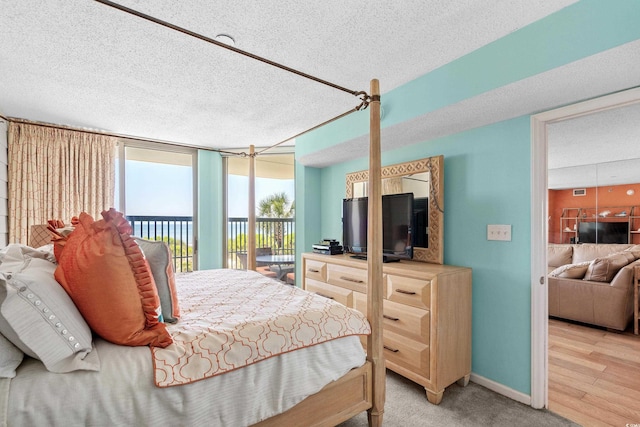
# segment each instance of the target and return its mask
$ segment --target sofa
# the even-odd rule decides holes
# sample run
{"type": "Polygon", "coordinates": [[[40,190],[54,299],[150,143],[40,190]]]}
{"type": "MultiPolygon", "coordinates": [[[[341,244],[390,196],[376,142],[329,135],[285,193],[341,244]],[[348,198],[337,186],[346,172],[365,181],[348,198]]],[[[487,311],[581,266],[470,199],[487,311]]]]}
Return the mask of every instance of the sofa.
{"type": "Polygon", "coordinates": [[[547,261],[548,265],[548,282],[549,316],[572,320],[599,326],[613,330],[624,331],[633,317],[633,280],[634,266],[640,265],[640,245],[622,244],[549,244],[547,261]]]}

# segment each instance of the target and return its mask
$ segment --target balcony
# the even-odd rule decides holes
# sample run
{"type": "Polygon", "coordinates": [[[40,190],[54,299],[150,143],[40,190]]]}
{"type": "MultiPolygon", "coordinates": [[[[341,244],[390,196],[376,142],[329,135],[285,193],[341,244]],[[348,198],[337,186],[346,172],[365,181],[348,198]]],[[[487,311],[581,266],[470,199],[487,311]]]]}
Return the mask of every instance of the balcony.
{"type": "MultiPolygon", "coordinates": [[[[256,248],[267,247],[271,248],[273,254],[295,254],[295,219],[291,218],[256,218],[256,248]]],[[[236,254],[247,253],[247,248],[246,241],[248,233],[248,218],[244,217],[229,217],[227,224],[227,268],[240,269],[244,268],[236,254]]]]}
{"type": "Polygon", "coordinates": [[[133,229],[134,236],[149,240],[164,241],[169,245],[173,257],[174,265],[175,272],[184,272],[193,270],[193,218],[189,216],[126,216],[133,229]]]}
{"type": "MultiPolygon", "coordinates": [[[[126,216],[132,227],[134,236],[149,240],[165,241],[171,249],[174,262],[175,272],[193,271],[193,218],[189,216],[126,216]]],[[[272,248],[272,254],[295,254],[295,220],[291,218],[256,218],[256,246],[272,248]]],[[[248,231],[248,218],[235,217],[227,220],[227,268],[242,269],[242,265],[237,254],[247,253],[246,243],[248,231]]]]}

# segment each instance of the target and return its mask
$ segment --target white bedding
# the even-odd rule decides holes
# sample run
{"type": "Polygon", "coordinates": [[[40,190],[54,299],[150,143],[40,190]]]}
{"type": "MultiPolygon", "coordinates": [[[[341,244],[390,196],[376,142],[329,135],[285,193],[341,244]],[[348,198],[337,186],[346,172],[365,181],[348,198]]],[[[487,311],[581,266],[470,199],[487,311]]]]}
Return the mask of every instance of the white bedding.
{"type": "Polygon", "coordinates": [[[291,352],[214,377],[178,387],[158,388],[153,384],[152,367],[149,349],[145,347],[121,347],[97,338],[96,346],[101,362],[101,372],[78,371],[65,374],[49,373],[41,362],[27,358],[18,369],[16,378],[0,380],[9,383],[8,411],[3,419],[7,426],[146,426],[247,426],[288,409],[355,367],[363,365],[365,357],[358,337],[350,336],[291,352]]]}
{"type": "MultiPolygon", "coordinates": [[[[272,357],[226,373],[188,384],[165,388],[155,387],[152,358],[148,347],[123,347],[96,338],[93,342],[101,363],[100,372],[79,371],[63,374],[50,373],[40,361],[26,357],[13,379],[0,379],[0,425],[15,426],[156,426],[160,425],[183,426],[201,425],[220,426],[246,426],[285,411],[354,368],[365,364],[365,355],[358,336],[347,336],[272,357]]],[[[182,297],[178,281],[178,296],[182,297]]]]}

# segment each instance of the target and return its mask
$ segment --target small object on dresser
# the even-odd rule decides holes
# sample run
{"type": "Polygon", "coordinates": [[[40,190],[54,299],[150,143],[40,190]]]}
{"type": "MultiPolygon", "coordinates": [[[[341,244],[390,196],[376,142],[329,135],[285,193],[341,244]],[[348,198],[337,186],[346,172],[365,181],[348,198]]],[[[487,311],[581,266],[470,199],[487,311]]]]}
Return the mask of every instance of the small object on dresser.
{"type": "Polygon", "coordinates": [[[312,249],[314,253],[330,255],[343,254],[343,248],[338,241],[331,239],[325,239],[317,243],[312,245],[312,249]]]}

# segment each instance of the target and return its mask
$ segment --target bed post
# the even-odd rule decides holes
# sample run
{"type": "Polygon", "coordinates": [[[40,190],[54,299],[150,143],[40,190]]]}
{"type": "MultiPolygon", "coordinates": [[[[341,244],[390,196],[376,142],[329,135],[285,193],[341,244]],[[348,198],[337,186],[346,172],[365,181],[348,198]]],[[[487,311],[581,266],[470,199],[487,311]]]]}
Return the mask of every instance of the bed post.
{"type": "Polygon", "coordinates": [[[368,232],[369,240],[367,244],[368,261],[368,287],[367,312],[372,331],[367,340],[367,358],[372,364],[372,387],[373,397],[372,408],[368,410],[368,421],[370,427],[377,427],[382,425],[385,396],[385,381],[386,377],[382,337],[383,322],[382,313],[383,296],[382,269],[382,242],[380,236],[382,235],[381,180],[380,115],[380,96],[379,83],[378,79],[372,79],[370,85],[371,92],[370,113],[370,148],[368,194],[368,232]]]}
{"type": "Polygon", "coordinates": [[[255,251],[256,244],[255,241],[255,228],[256,223],[255,212],[255,149],[254,145],[250,145],[249,158],[249,172],[248,217],[247,255],[247,270],[256,270],[255,251]]]}

